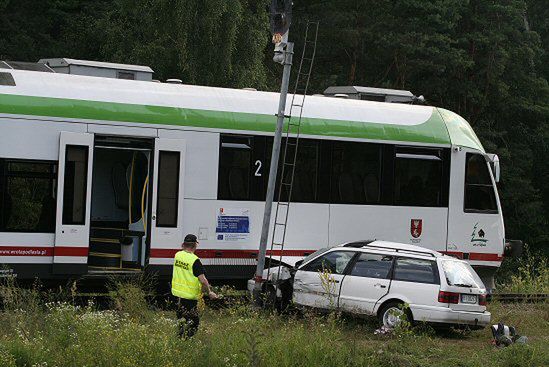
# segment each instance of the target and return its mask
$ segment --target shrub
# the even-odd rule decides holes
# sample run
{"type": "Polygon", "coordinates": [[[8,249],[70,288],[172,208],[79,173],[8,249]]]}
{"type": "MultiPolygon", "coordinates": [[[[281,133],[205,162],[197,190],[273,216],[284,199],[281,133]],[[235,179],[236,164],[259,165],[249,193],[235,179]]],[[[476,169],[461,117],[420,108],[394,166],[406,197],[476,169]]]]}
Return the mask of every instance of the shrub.
{"type": "Polygon", "coordinates": [[[507,279],[503,280],[497,288],[499,293],[524,293],[529,294],[542,293],[549,294],[549,260],[541,253],[533,253],[526,247],[523,256],[518,259],[513,271],[509,273],[507,279]]]}
{"type": "Polygon", "coordinates": [[[154,278],[149,278],[143,275],[135,277],[121,279],[113,278],[109,287],[112,306],[117,311],[127,314],[129,317],[139,321],[145,321],[150,315],[149,305],[147,301],[147,295],[153,293],[154,285],[154,278]]]}

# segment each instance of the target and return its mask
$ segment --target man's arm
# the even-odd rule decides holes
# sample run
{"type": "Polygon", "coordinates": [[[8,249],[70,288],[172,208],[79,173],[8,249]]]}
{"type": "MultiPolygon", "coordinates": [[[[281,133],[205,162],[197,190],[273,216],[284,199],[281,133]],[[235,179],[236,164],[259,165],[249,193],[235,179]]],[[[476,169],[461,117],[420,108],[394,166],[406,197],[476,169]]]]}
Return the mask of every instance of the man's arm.
{"type": "Polygon", "coordinates": [[[207,295],[211,298],[214,299],[218,298],[217,294],[212,291],[211,289],[208,281],[204,274],[202,274],[198,276],[198,278],[202,286],[202,292],[207,295]]]}

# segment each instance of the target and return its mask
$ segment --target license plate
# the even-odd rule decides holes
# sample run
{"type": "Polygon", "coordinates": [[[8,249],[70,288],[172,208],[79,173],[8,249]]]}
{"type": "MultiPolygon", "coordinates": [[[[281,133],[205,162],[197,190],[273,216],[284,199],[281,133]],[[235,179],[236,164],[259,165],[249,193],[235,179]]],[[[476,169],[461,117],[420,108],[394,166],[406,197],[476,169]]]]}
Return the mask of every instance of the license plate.
{"type": "Polygon", "coordinates": [[[478,300],[477,295],[462,294],[461,297],[461,303],[472,304],[477,304],[478,302],[478,300]]]}

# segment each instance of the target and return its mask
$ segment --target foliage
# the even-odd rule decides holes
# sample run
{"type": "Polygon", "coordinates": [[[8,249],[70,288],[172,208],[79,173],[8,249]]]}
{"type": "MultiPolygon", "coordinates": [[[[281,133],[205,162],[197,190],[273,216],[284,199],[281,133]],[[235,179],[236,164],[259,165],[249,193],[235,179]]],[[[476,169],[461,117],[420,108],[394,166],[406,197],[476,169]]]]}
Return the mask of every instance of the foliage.
{"type": "Polygon", "coordinates": [[[539,253],[533,253],[527,248],[524,255],[513,265],[508,274],[508,277],[497,282],[501,283],[497,288],[498,292],[505,293],[541,294],[549,294],[549,263],[547,258],[539,253]]]}
{"type": "Polygon", "coordinates": [[[127,317],[140,321],[144,320],[151,314],[148,312],[149,308],[146,298],[148,292],[153,281],[142,276],[129,279],[120,279],[114,278],[111,282],[111,289],[110,291],[112,308],[127,315],[127,317]]]}
{"type": "MultiPolygon", "coordinates": [[[[471,123],[487,150],[499,154],[502,165],[502,181],[499,187],[508,238],[523,239],[537,249],[549,244],[549,158],[549,83],[549,8],[546,0],[337,0],[303,0],[295,3],[291,39],[296,41],[297,55],[301,47],[305,20],[321,20],[320,41],[310,89],[312,93],[322,92],[329,85],[359,85],[405,89],[424,95],[429,103],[455,111],[471,123]]],[[[151,65],[159,79],[181,78],[185,83],[278,90],[280,67],[271,62],[272,52],[265,9],[268,0],[113,0],[86,1],[82,0],[0,0],[0,59],[34,61],[44,57],[69,57],[151,65]]]]}
{"type": "Polygon", "coordinates": [[[328,302],[328,307],[334,310],[337,305],[337,281],[333,278],[331,270],[332,269],[326,268],[323,265],[322,270],[318,270],[318,275],[321,282],[321,286],[326,298],[328,302]]]}
{"type": "MultiPolygon", "coordinates": [[[[0,313],[0,365],[5,366],[149,366],[366,366],[419,366],[442,365],[477,366],[543,366],[549,362],[546,331],[548,320],[547,305],[540,304],[510,305],[495,304],[489,306],[494,319],[517,327],[518,332],[528,336],[530,343],[499,350],[490,345],[490,330],[474,332],[467,335],[422,333],[413,332],[406,328],[390,335],[373,336],[375,325],[358,320],[312,314],[285,316],[258,310],[243,302],[218,311],[205,310],[199,333],[190,340],[177,338],[177,323],[173,312],[153,310],[144,303],[142,292],[141,300],[135,303],[143,306],[136,316],[123,310],[99,311],[93,303],[81,308],[65,301],[51,302],[44,298],[38,298],[38,307],[19,309],[11,306],[0,313]]],[[[136,283],[117,284],[119,295],[136,294],[136,283]]],[[[11,289],[12,294],[21,290],[11,289]]]]}

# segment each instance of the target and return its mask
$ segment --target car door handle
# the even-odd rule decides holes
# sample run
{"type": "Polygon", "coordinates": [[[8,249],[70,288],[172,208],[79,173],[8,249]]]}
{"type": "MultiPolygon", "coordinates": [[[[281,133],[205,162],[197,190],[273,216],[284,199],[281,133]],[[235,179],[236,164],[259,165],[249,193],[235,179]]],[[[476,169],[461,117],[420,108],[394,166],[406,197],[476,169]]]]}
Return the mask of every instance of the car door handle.
{"type": "Polygon", "coordinates": [[[374,287],[385,288],[386,288],[386,285],[385,285],[378,283],[374,285],[374,287]]]}
{"type": "Polygon", "coordinates": [[[333,279],[333,281],[332,279],[333,283],[340,283],[340,280],[333,279]]]}

